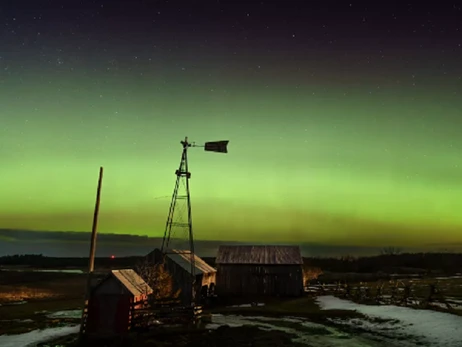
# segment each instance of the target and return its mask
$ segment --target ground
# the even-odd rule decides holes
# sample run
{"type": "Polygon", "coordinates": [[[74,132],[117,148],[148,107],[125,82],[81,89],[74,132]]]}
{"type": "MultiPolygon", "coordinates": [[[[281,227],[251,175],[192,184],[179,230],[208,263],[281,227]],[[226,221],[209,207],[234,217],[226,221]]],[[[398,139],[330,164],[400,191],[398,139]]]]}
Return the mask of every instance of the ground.
{"type": "MultiPolygon", "coordinates": [[[[348,298],[359,303],[372,303],[376,300],[379,293],[381,297],[378,301],[384,304],[395,304],[403,300],[405,296],[406,288],[409,289],[406,302],[408,306],[416,308],[428,308],[439,311],[446,312],[462,316],[462,277],[459,273],[452,276],[419,278],[414,276],[407,278],[402,278],[385,281],[354,283],[350,284],[350,295],[348,298]],[[428,299],[433,287],[435,291],[430,300],[428,299]]],[[[330,284],[309,286],[308,291],[315,295],[326,293],[344,297],[347,291],[346,286],[332,283],[330,284]]]]}
{"type": "Polygon", "coordinates": [[[72,319],[62,318],[58,319],[49,315],[54,312],[65,310],[81,309],[82,305],[86,282],[86,276],[78,273],[67,273],[32,271],[23,272],[17,271],[0,271],[0,335],[27,332],[39,328],[58,326],[75,321],[77,319],[72,319]]]}
{"type": "MultiPolygon", "coordinates": [[[[175,331],[171,329],[143,334],[132,334],[131,339],[132,345],[143,346],[236,346],[335,346],[332,341],[337,341],[339,346],[384,346],[376,341],[378,336],[388,346],[393,346],[394,340],[388,340],[386,330],[380,330],[373,339],[367,339],[368,327],[381,325],[390,328],[400,324],[389,312],[382,318],[370,316],[367,307],[349,306],[342,302],[324,310],[317,297],[318,294],[313,293],[301,298],[291,299],[252,300],[264,304],[259,306],[240,305],[249,301],[222,302],[205,312],[203,325],[201,329],[175,331]],[[311,337],[309,343],[303,339],[307,336],[311,337]]],[[[72,345],[80,318],[86,279],[85,275],[74,273],[1,271],[0,276],[0,335],[9,335],[25,333],[34,334],[36,329],[53,328],[65,335],[71,335],[60,339],[60,345],[72,345]],[[58,330],[63,326],[68,327],[66,331],[58,330]]],[[[455,299],[462,299],[462,278],[455,276],[437,279],[412,279],[416,295],[424,296],[429,283],[439,282],[438,287],[448,296],[455,299]]],[[[405,345],[398,339],[413,341],[409,346],[425,345],[409,337],[405,331],[397,337],[398,345],[405,345]]],[[[375,288],[378,283],[361,283],[356,286],[375,288]]],[[[22,347],[13,343],[9,345],[0,337],[0,345],[5,346],[22,347]]],[[[391,283],[387,283],[385,287],[391,287],[391,283]]],[[[444,345],[450,347],[450,342],[444,345]]]]}

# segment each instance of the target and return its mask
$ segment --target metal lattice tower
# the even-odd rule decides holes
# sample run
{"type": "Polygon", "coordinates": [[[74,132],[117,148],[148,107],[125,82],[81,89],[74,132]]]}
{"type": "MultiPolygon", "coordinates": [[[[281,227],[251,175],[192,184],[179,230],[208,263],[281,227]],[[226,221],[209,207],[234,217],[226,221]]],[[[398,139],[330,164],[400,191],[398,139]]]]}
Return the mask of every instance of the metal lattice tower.
{"type": "MultiPolygon", "coordinates": [[[[181,239],[185,238],[180,236],[186,236],[188,243],[188,250],[184,250],[186,254],[190,256],[190,271],[192,278],[191,304],[193,304],[195,295],[195,281],[196,277],[195,270],[195,261],[194,240],[192,220],[189,180],[191,176],[188,165],[188,149],[192,147],[203,147],[205,151],[223,153],[227,153],[227,145],[229,141],[223,141],[207,142],[203,145],[196,145],[194,142],[189,144],[187,136],[184,140],[180,142],[183,148],[179,168],[175,171],[176,179],[175,185],[171,201],[162,243],[161,252],[165,255],[169,254],[172,238],[181,239]],[[184,220],[184,213],[183,209],[186,209],[186,220],[184,220]],[[178,228],[182,235],[178,235],[178,228]],[[181,202],[186,203],[181,206],[181,202]]],[[[178,249],[175,253],[178,254],[178,249]]]]}

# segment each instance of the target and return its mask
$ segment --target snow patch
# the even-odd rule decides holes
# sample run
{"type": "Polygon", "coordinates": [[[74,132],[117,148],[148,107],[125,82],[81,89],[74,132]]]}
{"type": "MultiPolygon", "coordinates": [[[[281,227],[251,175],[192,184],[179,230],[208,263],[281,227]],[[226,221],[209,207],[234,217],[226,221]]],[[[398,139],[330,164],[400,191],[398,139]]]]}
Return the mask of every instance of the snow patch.
{"type": "Polygon", "coordinates": [[[358,304],[332,296],[319,296],[317,301],[321,309],[327,310],[336,309],[357,311],[373,319],[332,320],[336,323],[347,325],[354,327],[360,327],[368,331],[372,334],[378,334],[392,338],[395,336],[402,338],[406,337],[430,344],[431,346],[458,347],[462,346],[462,317],[446,313],[387,305],[379,306],[374,306],[358,304]],[[383,322],[383,320],[387,320],[392,322],[383,322]],[[374,321],[374,318],[382,321],[374,321]]]}
{"type": "Polygon", "coordinates": [[[73,325],[75,326],[70,326],[54,328],[50,328],[42,330],[35,330],[27,333],[15,335],[4,335],[0,336],[0,347],[30,347],[42,342],[76,333],[78,333],[79,329],[79,325],[73,325]]]}
{"type": "Polygon", "coordinates": [[[22,301],[10,302],[5,303],[2,305],[7,306],[22,305],[27,304],[27,301],[21,300],[22,301]]]}
{"type": "Polygon", "coordinates": [[[67,310],[65,311],[58,311],[47,315],[47,318],[60,319],[77,319],[81,318],[82,314],[82,310],[67,310]]]}
{"type": "Polygon", "coordinates": [[[243,308],[254,307],[258,307],[265,306],[265,303],[249,303],[251,304],[247,304],[233,305],[228,307],[237,308],[243,308]]]}

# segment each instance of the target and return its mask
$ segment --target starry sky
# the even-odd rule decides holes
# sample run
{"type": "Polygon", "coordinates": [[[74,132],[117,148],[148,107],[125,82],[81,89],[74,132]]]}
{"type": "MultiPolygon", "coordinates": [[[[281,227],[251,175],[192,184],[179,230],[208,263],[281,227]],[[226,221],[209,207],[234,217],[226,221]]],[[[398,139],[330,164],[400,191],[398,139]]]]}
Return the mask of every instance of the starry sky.
{"type": "Polygon", "coordinates": [[[462,244],[462,8],[454,2],[417,2],[314,1],[242,1],[220,0],[186,1],[110,0],[14,0],[0,3],[0,228],[45,231],[90,231],[99,167],[105,168],[98,232],[162,237],[181,152],[180,141],[186,136],[193,141],[229,140],[229,154],[208,153],[197,147],[189,153],[194,230],[197,240],[292,242],[317,242],[334,245],[377,246],[427,246],[433,244],[462,244]]]}

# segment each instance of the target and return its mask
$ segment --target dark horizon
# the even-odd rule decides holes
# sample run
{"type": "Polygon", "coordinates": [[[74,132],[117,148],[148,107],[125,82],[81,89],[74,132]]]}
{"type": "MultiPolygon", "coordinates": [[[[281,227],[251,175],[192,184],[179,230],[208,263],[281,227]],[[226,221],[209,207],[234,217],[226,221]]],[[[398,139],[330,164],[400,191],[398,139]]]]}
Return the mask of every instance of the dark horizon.
{"type": "MultiPolygon", "coordinates": [[[[0,229],[0,256],[20,254],[40,254],[53,257],[88,257],[90,240],[90,232],[60,232],[21,230],[0,229]]],[[[303,242],[297,243],[284,242],[274,243],[270,242],[250,243],[249,242],[196,240],[195,245],[197,255],[204,257],[214,257],[219,245],[272,244],[291,244],[300,245],[303,257],[327,257],[356,256],[370,256],[380,254],[385,248],[392,247],[399,249],[402,253],[407,252],[415,253],[426,252],[448,252],[461,253],[462,245],[430,245],[418,248],[401,247],[394,245],[384,245],[380,247],[364,247],[352,245],[333,245],[303,242]]],[[[145,236],[122,234],[111,234],[106,233],[98,235],[96,257],[109,257],[113,255],[117,257],[138,256],[146,255],[155,248],[160,248],[162,239],[145,236]]]]}

